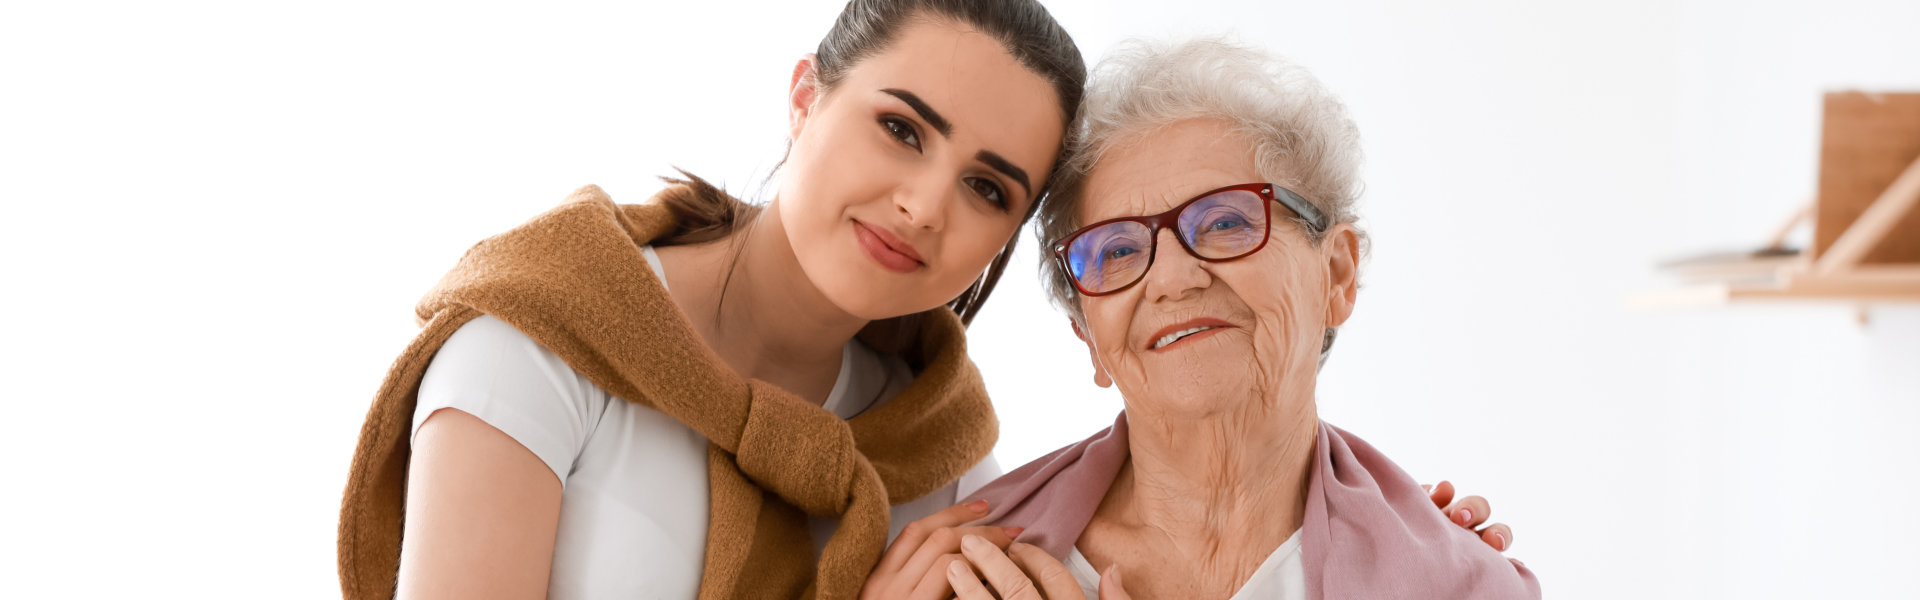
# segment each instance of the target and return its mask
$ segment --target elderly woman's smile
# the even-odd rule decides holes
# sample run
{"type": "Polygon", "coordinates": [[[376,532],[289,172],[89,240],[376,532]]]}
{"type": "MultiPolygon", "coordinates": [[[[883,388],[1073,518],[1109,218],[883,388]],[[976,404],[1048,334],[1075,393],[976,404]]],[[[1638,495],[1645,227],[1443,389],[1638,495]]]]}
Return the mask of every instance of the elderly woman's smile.
{"type": "Polygon", "coordinates": [[[1153,342],[1147,349],[1156,352],[1169,349],[1181,342],[1201,339],[1210,333],[1217,332],[1223,328],[1234,326],[1230,323],[1216,318],[1208,317],[1190,320],[1163,328],[1157,332],[1153,342]]]}

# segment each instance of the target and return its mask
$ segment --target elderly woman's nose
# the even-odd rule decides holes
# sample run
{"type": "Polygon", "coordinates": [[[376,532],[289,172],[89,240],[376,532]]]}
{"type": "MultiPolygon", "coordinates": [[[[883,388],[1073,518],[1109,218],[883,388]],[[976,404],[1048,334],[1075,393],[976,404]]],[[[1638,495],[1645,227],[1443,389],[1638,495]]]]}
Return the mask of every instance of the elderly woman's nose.
{"type": "Polygon", "coordinates": [[[1146,274],[1144,283],[1149,301],[1178,300],[1195,290],[1203,289],[1212,283],[1212,275],[1203,268],[1205,263],[1185,250],[1174,229],[1162,229],[1159,234],[1154,262],[1146,274]]]}

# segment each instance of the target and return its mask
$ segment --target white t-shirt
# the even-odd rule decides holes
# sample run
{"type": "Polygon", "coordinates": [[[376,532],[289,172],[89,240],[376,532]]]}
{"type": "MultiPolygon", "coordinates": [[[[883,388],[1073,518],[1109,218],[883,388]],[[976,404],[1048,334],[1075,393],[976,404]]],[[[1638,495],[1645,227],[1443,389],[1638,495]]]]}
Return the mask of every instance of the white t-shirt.
{"type": "MultiPolygon", "coordinates": [[[[661,412],[608,394],[520,331],[494,317],[482,316],[462,326],[443,344],[424,374],[412,427],[415,433],[431,414],[442,408],[457,408],[508,434],[547,464],[562,484],[563,494],[548,592],[549,598],[695,598],[702,573],[709,521],[708,442],[701,434],[661,412]]],[[[845,419],[885,402],[910,386],[912,373],[899,357],[882,356],[855,340],[844,346],[842,367],[824,407],[845,419]]],[[[956,483],[920,499],[892,508],[890,540],[908,523],[949,506],[1001,474],[990,456],[956,483]]],[[[837,524],[837,519],[810,518],[816,557],[837,524]]],[[[642,248],[657,275],[664,271],[651,247],[642,248]]]]}
{"type": "MultiPolygon", "coordinates": [[[[1297,530],[1261,563],[1250,577],[1229,600],[1306,600],[1305,576],[1301,553],[1301,533],[1297,530]]],[[[1076,547],[1071,552],[1065,565],[1079,584],[1089,600],[1097,600],[1100,575],[1076,547]]]]}

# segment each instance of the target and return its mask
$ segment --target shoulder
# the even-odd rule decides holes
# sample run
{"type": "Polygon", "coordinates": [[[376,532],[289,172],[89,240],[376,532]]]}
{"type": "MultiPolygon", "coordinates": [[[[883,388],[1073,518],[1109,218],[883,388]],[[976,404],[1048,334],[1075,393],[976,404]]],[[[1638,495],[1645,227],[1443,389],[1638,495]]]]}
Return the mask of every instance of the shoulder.
{"type": "Polygon", "coordinates": [[[509,324],[495,317],[483,315],[461,326],[446,340],[431,360],[419,386],[411,431],[416,432],[436,410],[455,407],[508,434],[543,459],[564,482],[578,451],[594,431],[609,405],[609,395],[568,366],[561,358],[509,324]]]}
{"type": "Polygon", "coordinates": [[[498,318],[483,314],[462,325],[442,346],[438,355],[443,356],[450,354],[469,354],[477,356],[505,355],[499,351],[506,350],[521,351],[542,349],[532,338],[498,318]]]}
{"type": "Polygon", "coordinates": [[[485,387],[499,393],[558,395],[576,398],[591,396],[597,390],[557,355],[508,323],[489,315],[482,315],[463,325],[451,335],[436,353],[423,380],[422,389],[450,387],[457,388],[485,387]]]}

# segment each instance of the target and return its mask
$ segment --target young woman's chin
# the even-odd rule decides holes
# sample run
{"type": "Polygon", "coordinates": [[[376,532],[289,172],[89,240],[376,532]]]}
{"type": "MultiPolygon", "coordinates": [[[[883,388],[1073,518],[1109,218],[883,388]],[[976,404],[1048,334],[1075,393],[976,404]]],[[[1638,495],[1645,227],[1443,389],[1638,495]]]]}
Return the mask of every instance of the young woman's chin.
{"type": "Polygon", "coordinates": [[[926,311],[945,305],[971,285],[977,275],[964,278],[956,276],[941,277],[924,267],[913,273],[895,273],[860,253],[857,248],[842,259],[835,264],[820,264],[806,269],[812,282],[825,298],[847,313],[864,320],[877,321],[926,311]],[[959,283],[944,281],[947,279],[960,279],[959,283]]]}

